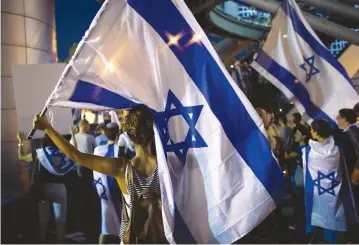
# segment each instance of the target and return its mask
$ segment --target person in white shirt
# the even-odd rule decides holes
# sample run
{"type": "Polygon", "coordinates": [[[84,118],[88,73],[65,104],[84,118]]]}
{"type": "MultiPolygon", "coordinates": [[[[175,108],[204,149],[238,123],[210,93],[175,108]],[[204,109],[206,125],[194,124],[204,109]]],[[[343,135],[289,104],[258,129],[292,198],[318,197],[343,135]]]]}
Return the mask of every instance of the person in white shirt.
{"type": "MultiPolygon", "coordinates": [[[[122,207],[121,202],[121,193],[115,178],[106,175],[98,172],[97,171],[93,171],[94,184],[97,190],[101,203],[101,233],[99,239],[99,244],[121,243],[121,240],[119,236],[120,232],[120,227],[121,211],[122,207]]],[[[94,151],[94,155],[105,157],[115,157],[119,156],[119,148],[117,143],[119,136],[119,126],[115,123],[108,123],[104,129],[104,134],[108,139],[108,143],[104,145],[97,146],[94,151]]]]}
{"type": "Polygon", "coordinates": [[[71,139],[70,143],[76,147],[80,152],[84,153],[93,154],[94,148],[94,141],[95,143],[94,136],[90,134],[89,133],[90,129],[90,125],[88,121],[86,119],[82,119],[79,123],[79,133],[78,133],[74,136],[76,140],[76,146],[74,139],[71,139]]]}
{"type": "MultiPolygon", "coordinates": [[[[86,167],[82,166],[77,163],[77,172],[79,177],[73,185],[72,187],[77,199],[76,205],[78,212],[76,219],[77,227],[78,231],[84,231],[85,234],[89,236],[92,234],[92,231],[98,223],[93,220],[95,216],[90,215],[97,210],[96,204],[94,201],[96,197],[96,192],[92,185],[93,181],[93,171],[86,167]]],[[[94,154],[94,135],[89,134],[90,130],[90,124],[86,119],[82,119],[78,124],[79,128],[79,132],[77,134],[73,134],[70,143],[82,153],[90,154],[94,154]]]]}

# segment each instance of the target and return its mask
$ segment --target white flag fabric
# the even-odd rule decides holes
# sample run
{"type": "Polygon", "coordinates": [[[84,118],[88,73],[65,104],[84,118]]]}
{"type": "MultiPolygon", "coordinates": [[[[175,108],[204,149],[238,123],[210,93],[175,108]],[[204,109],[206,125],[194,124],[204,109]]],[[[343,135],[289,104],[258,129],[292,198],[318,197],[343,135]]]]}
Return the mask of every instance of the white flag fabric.
{"type": "MultiPolygon", "coordinates": [[[[93,175],[94,181],[93,183],[97,190],[101,203],[101,234],[108,235],[120,235],[120,226],[121,222],[120,221],[121,217],[117,213],[121,214],[121,210],[116,210],[116,206],[114,204],[111,194],[111,184],[108,178],[114,178],[105,175],[99,172],[93,171],[93,175]]],[[[113,157],[118,155],[119,146],[116,144],[105,144],[107,145],[102,145],[95,148],[94,154],[100,156],[113,157]]]]}
{"type": "Polygon", "coordinates": [[[57,147],[53,146],[49,146],[51,147],[40,148],[36,150],[36,154],[39,161],[43,167],[51,173],[57,176],[61,176],[65,175],[75,167],[75,163],[60,151],[57,147]]]}
{"type": "Polygon", "coordinates": [[[271,30],[263,47],[258,53],[251,66],[280,90],[291,100],[293,100],[299,112],[307,118],[309,123],[314,119],[327,119],[333,128],[336,124],[336,117],[340,109],[345,108],[352,108],[359,100],[359,98],[345,69],[323,44],[306,21],[300,9],[294,0],[284,0],[275,17],[271,30]]]}
{"type": "Polygon", "coordinates": [[[210,42],[190,11],[182,0],[107,0],[99,11],[48,101],[47,106],[86,108],[94,110],[127,108],[142,104],[148,107],[153,113],[155,120],[155,136],[163,210],[163,218],[166,237],[170,243],[232,243],[247,234],[274,210],[283,197],[284,187],[282,172],[270,149],[261,120],[248,100],[236,85],[221,62],[210,42]]]}
{"type": "Polygon", "coordinates": [[[109,113],[111,118],[111,122],[114,123],[116,123],[118,126],[120,123],[120,122],[117,114],[115,110],[111,110],[109,113]]]}
{"type": "MultiPolygon", "coordinates": [[[[347,231],[349,226],[358,222],[353,195],[350,186],[350,180],[342,152],[339,147],[335,145],[334,139],[331,137],[324,142],[309,141],[309,145],[303,149],[303,163],[305,186],[306,229],[307,232],[312,232],[312,226],[325,228],[327,235],[336,231],[347,231]]],[[[332,235],[327,237],[329,242],[337,242],[329,237],[336,238],[332,235]]]]}

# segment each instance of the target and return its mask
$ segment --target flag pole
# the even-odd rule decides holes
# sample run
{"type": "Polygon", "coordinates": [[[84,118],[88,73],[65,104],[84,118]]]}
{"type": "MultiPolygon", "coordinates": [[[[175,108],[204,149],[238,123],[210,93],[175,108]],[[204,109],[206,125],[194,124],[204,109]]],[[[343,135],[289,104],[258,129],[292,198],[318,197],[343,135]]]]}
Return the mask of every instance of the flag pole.
{"type": "MultiPolygon", "coordinates": [[[[91,24],[90,28],[85,34],[75,51],[75,52],[70,61],[67,65],[59,81],[56,86],[54,91],[55,91],[57,87],[61,84],[62,80],[62,79],[69,71],[70,70],[72,61],[77,58],[78,55],[82,49],[88,36],[91,31],[96,25],[95,23],[93,26],[94,20],[91,24]]],[[[102,4],[106,1],[99,0],[102,6],[100,10],[98,12],[95,17],[95,20],[97,20],[105,10],[107,6],[109,1],[106,2],[106,4],[102,4]]],[[[32,129],[29,133],[27,137],[27,139],[31,140],[36,131],[36,129],[32,129]]],[[[47,111],[47,105],[46,103],[43,109],[40,114],[40,117],[45,115],[47,111]]]]}
{"type": "MultiPolygon", "coordinates": [[[[28,140],[31,140],[36,131],[37,130],[33,128],[29,133],[27,137],[28,140]]],[[[47,110],[47,106],[45,105],[40,114],[40,117],[44,116],[46,114],[47,110]]]]}

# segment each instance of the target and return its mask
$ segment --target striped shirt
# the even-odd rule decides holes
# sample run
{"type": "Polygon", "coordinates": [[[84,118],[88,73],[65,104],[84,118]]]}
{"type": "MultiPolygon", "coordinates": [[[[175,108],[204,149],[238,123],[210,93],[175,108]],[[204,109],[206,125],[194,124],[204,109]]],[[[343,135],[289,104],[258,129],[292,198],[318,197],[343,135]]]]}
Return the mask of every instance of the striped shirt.
{"type": "MultiPolygon", "coordinates": [[[[125,205],[128,206],[123,211],[127,211],[129,218],[131,215],[132,205],[134,198],[140,196],[143,190],[148,188],[151,189],[152,193],[154,193],[158,196],[160,196],[160,187],[158,171],[158,165],[153,171],[152,175],[150,176],[143,176],[138,173],[135,168],[132,168],[133,180],[133,185],[129,186],[126,178],[126,184],[128,192],[130,197],[130,201],[129,203],[126,201],[125,205]]],[[[124,214],[122,211],[121,217],[121,221],[120,236],[121,240],[125,232],[127,226],[127,222],[125,222],[125,219],[124,214]]],[[[145,193],[143,196],[144,199],[150,199],[153,195],[145,193]]],[[[127,173],[128,167],[126,167],[126,175],[127,177],[127,173]]],[[[126,197],[125,200],[127,200],[128,199],[126,197]]]]}

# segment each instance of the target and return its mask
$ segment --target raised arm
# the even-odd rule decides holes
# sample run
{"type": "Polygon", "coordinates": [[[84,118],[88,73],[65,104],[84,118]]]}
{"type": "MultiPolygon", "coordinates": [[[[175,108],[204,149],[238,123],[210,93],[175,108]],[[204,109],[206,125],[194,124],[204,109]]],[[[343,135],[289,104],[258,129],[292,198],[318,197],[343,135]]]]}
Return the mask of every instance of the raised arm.
{"type": "Polygon", "coordinates": [[[25,154],[23,148],[23,137],[21,133],[19,133],[17,134],[18,144],[18,159],[22,161],[24,161],[28,163],[34,162],[33,161],[32,155],[31,153],[25,154]]]}
{"type": "Polygon", "coordinates": [[[123,176],[125,169],[126,164],[128,160],[125,158],[109,158],[101,157],[89,154],[82,153],[79,151],[58,133],[49,123],[46,116],[40,117],[37,115],[33,122],[33,126],[35,129],[42,130],[49,136],[57,147],[66,155],[74,161],[83,166],[101,173],[115,177],[123,176]]]}

